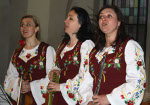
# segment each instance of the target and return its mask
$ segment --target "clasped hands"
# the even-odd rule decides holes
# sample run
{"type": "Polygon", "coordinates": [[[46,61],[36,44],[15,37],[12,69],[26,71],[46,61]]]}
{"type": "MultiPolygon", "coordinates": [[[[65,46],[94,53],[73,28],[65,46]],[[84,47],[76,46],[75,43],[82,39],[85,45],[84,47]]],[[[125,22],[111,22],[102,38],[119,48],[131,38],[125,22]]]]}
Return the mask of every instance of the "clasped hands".
{"type": "Polygon", "coordinates": [[[51,92],[56,91],[60,91],[60,84],[58,83],[52,82],[53,80],[53,76],[54,72],[58,75],[61,73],[57,70],[51,70],[49,73],[49,78],[50,82],[48,83],[47,88],[48,93],[51,92]]]}
{"type": "Polygon", "coordinates": [[[27,93],[31,91],[30,84],[29,80],[24,80],[20,81],[22,80],[19,78],[18,83],[18,87],[20,84],[20,82],[23,82],[21,84],[21,88],[20,93],[24,93],[22,94],[27,93]]]}

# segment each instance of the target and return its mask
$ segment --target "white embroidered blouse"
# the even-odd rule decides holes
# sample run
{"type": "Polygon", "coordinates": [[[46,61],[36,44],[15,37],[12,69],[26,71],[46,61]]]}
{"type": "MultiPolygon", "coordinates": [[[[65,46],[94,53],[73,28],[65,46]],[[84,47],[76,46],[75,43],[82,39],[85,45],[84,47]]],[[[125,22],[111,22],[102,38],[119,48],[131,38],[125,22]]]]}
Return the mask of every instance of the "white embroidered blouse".
{"type": "MultiPolygon", "coordinates": [[[[144,53],[141,47],[137,42],[133,40],[129,40],[125,48],[125,61],[127,65],[126,66],[126,83],[125,83],[121,85],[116,88],[115,87],[111,93],[106,95],[111,105],[128,105],[129,102],[132,105],[140,105],[141,102],[143,98],[144,94],[144,92],[146,84],[145,64],[144,61],[144,53]],[[138,61],[142,63],[143,64],[139,65],[138,61]]],[[[95,56],[97,59],[99,63],[103,57],[103,55],[106,51],[109,54],[113,53],[116,50],[112,47],[108,47],[110,48],[105,48],[100,53],[98,52],[95,56]]]]}
{"type": "MultiPolygon", "coordinates": [[[[19,75],[17,71],[17,70],[12,63],[13,62],[10,62],[9,67],[7,71],[7,74],[5,78],[4,84],[4,88],[8,95],[10,95],[16,102],[17,100],[17,98],[19,94],[19,90],[18,81],[19,77],[18,77],[19,75]]],[[[37,105],[41,105],[41,104],[45,103],[45,99],[43,98],[43,94],[47,93],[46,92],[48,82],[49,84],[49,79],[47,74],[45,77],[46,78],[42,78],[39,80],[37,80],[30,82],[31,91],[34,98],[37,104],[37,105]]],[[[48,46],[46,54],[46,73],[48,74],[52,68],[54,60],[55,52],[54,48],[50,46],[48,46]]],[[[36,56],[38,51],[39,46],[38,44],[35,48],[28,50],[24,48],[23,49],[20,54],[19,57],[21,59],[26,62],[33,57],[36,56]]]]}

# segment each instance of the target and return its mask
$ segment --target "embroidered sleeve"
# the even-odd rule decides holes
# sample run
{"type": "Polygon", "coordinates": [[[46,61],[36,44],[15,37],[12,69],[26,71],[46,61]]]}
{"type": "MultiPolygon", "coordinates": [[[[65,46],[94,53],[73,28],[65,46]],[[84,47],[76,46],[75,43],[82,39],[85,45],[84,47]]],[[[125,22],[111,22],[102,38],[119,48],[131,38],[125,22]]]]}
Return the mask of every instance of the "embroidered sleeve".
{"type": "Polygon", "coordinates": [[[89,40],[86,41],[82,43],[80,52],[81,54],[81,61],[80,65],[79,72],[73,79],[68,79],[66,83],[60,85],[60,88],[62,95],[66,101],[69,105],[75,105],[76,103],[83,104],[83,105],[88,103],[90,100],[90,99],[93,94],[92,90],[93,84],[93,80],[89,73],[89,54],[92,49],[94,46],[93,42],[89,40]]]}
{"type": "Polygon", "coordinates": [[[112,105],[140,105],[141,102],[143,98],[144,93],[146,86],[146,77],[145,70],[144,55],[144,51],[143,53],[142,49],[138,43],[132,40],[130,40],[127,44],[125,50],[125,60],[127,65],[126,68],[126,74],[127,72],[126,79],[126,83],[125,83],[120,86],[119,86],[112,91],[112,93],[106,95],[108,99],[112,105]]]}
{"type": "Polygon", "coordinates": [[[47,84],[49,83],[48,72],[49,74],[50,70],[52,70],[53,63],[54,61],[55,51],[53,47],[49,46],[47,49],[46,56],[46,70],[47,76],[46,74],[45,78],[40,78],[42,79],[33,81],[30,83],[31,89],[32,94],[35,100],[38,105],[42,105],[45,101],[46,91],[47,84]]]}
{"type": "Polygon", "coordinates": [[[18,90],[19,92],[18,84],[18,80],[19,78],[18,77],[19,75],[16,69],[12,63],[11,61],[10,63],[7,71],[7,75],[5,77],[4,84],[4,88],[6,92],[10,97],[16,101],[17,101],[17,98],[19,93],[18,90]]]}

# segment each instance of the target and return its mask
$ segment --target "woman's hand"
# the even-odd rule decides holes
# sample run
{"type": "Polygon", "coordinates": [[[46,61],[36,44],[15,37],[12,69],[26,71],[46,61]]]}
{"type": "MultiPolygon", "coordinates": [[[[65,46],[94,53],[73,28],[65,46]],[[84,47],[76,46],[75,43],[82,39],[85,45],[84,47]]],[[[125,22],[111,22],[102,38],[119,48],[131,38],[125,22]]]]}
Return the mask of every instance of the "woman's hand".
{"type": "Polygon", "coordinates": [[[60,73],[60,71],[58,70],[51,70],[49,73],[49,80],[52,81],[53,81],[53,77],[54,71],[58,76],[60,73]]]}
{"type": "Polygon", "coordinates": [[[21,93],[26,93],[30,91],[31,91],[29,80],[24,80],[26,81],[22,80],[21,93]]]}
{"type": "Polygon", "coordinates": [[[49,82],[47,88],[48,92],[59,91],[60,91],[60,84],[53,82],[49,82]]]}
{"type": "MultiPolygon", "coordinates": [[[[109,105],[110,104],[106,96],[107,95],[94,95],[93,98],[93,104],[96,105],[109,105]]],[[[90,105],[92,105],[91,103],[90,105]]]]}

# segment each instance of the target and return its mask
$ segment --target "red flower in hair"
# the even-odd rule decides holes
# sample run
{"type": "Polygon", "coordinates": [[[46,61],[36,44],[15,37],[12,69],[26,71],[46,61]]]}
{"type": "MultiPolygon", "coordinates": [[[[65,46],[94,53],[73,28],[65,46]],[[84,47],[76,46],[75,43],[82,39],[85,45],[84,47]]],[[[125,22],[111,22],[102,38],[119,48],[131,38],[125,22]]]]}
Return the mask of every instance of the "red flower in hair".
{"type": "Polygon", "coordinates": [[[15,59],[17,56],[18,55],[14,55],[13,58],[15,59]]]}
{"type": "Polygon", "coordinates": [[[23,40],[19,40],[19,42],[20,46],[21,46],[25,45],[25,41],[23,40]]]}

